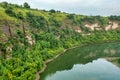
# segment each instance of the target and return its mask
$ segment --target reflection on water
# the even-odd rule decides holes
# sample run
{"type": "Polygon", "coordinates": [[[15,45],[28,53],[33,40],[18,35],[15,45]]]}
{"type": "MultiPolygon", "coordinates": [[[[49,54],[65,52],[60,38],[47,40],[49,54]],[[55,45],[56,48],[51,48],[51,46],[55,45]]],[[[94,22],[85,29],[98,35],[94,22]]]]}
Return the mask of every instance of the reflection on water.
{"type": "Polygon", "coordinates": [[[63,55],[56,59],[50,63],[49,63],[47,68],[43,74],[41,74],[41,80],[120,80],[120,69],[111,63],[107,61],[104,59],[100,59],[98,58],[111,57],[120,57],[120,43],[116,42],[117,43],[109,43],[97,45],[91,45],[78,48],[73,49],[68,51],[63,55]]]}
{"type": "Polygon", "coordinates": [[[68,70],[58,71],[56,71],[56,73],[49,75],[44,79],[47,80],[120,80],[120,69],[111,63],[107,61],[104,59],[97,59],[99,60],[95,60],[92,62],[88,63],[84,65],[85,64],[75,64],[72,69],[68,70]]]}

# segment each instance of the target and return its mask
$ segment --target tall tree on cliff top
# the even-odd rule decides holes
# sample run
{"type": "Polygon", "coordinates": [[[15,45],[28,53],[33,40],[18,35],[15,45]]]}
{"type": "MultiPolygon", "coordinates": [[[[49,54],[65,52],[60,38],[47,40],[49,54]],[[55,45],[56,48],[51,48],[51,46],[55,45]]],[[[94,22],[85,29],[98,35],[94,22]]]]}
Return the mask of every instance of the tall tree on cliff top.
{"type": "Polygon", "coordinates": [[[26,2],[23,4],[24,8],[30,8],[30,5],[26,2]]]}

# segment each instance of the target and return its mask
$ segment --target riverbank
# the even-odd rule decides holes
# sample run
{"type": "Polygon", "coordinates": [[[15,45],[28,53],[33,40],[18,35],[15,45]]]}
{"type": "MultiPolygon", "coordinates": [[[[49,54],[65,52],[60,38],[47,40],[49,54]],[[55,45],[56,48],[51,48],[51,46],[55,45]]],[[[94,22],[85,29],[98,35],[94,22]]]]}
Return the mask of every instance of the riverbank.
{"type": "Polygon", "coordinates": [[[105,59],[111,62],[117,66],[120,67],[120,65],[118,61],[120,58],[120,57],[106,57],[105,59]]]}
{"type": "Polygon", "coordinates": [[[49,63],[63,54],[68,50],[73,49],[79,47],[86,46],[88,44],[84,44],[84,45],[75,46],[67,49],[64,49],[63,51],[52,58],[45,61],[44,64],[44,65],[42,69],[36,73],[36,79],[34,80],[40,80],[40,74],[44,72],[47,67],[48,62],[49,63]]]}
{"type": "Polygon", "coordinates": [[[80,46],[76,46],[66,49],[64,49],[64,51],[60,53],[59,53],[55,56],[53,58],[49,59],[44,62],[44,65],[42,69],[36,73],[36,79],[34,80],[40,80],[40,74],[42,74],[45,70],[47,67],[48,62],[49,63],[63,54],[67,51],[71,49],[73,49],[79,47],[86,46],[92,44],[96,45],[101,44],[107,43],[120,42],[119,40],[116,40],[112,41],[108,41],[96,42],[98,43],[94,42],[89,43],[78,45],[80,46]]]}
{"type": "Polygon", "coordinates": [[[34,80],[40,80],[40,74],[44,72],[44,71],[47,67],[47,64],[55,59],[61,55],[65,52],[66,52],[67,49],[65,49],[62,53],[58,54],[54,57],[45,61],[44,63],[44,67],[39,71],[36,73],[36,79],[34,80]]]}
{"type": "Polygon", "coordinates": [[[47,60],[44,62],[44,66],[41,70],[36,73],[36,79],[34,80],[40,80],[40,74],[44,72],[47,67],[48,62],[49,63],[63,54],[68,50],[79,47],[81,46],[76,46],[71,48],[65,49],[64,50],[64,51],[58,54],[52,58],[47,60]]]}

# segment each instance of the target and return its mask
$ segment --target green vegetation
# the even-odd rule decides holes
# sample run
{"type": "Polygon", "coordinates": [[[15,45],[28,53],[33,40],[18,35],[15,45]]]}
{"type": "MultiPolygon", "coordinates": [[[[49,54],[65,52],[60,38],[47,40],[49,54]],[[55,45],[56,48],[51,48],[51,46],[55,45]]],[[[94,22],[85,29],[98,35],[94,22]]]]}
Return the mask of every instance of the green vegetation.
{"type": "Polygon", "coordinates": [[[111,20],[115,20],[120,21],[120,16],[110,16],[109,19],[111,20]]]}
{"type": "Polygon", "coordinates": [[[9,8],[5,10],[5,13],[12,17],[15,17],[16,16],[12,9],[9,8]]]}
{"type": "Polygon", "coordinates": [[[120,59],[118,59],[118,63],[120,63],[120,59]]]}
{"type": "Polygon", "coordinates": [[[52,10],[48,11],[43,10],[31,9],[28,3],[24,3],[23,7],[15,4],[11,4],[6,2],[2,2],[1,4],[0,2],[0,80],[32,80],[36,78],[36,72],[42,69],[44,61],[50,58],[51,58],[65,49],[68,48],[79,45],[89,43],[96,43],[108,41],[120,40],[120,33],[119,29],[117,30],[113,30],[105,31],[104,29],[97,31],[91,31],[87,28],[86,28],[84,24],[86,23],[93,24],[94,22],[100,24],[101,28],[105,27],[111,19],[107,18],[109,17],[87,16],[79,15],[63,13],[59,11],[52,10]],[[78,28],[79,28],[83,31],[81,33],[74,31],[78,28]],[[86,36],[83,36],[84,33],[86,36]],[[89,34],[90,33],[91,35],[86,35],[89,34]]]}
{"type": "Polygon", "coordinates": [[[24,8],[30,8],[29,4],[26,2],[24,4],[24,8]]]}

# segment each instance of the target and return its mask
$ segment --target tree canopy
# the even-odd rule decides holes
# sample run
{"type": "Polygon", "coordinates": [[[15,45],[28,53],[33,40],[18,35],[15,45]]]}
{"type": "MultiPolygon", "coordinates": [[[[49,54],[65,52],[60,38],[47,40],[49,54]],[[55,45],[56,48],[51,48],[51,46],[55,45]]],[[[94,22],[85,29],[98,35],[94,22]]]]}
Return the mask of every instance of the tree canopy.
{"type": "Polygon", "coordinates": [[[30,8],[30,5],[26,2],[23,4],[24,8],[30,8]]]}

